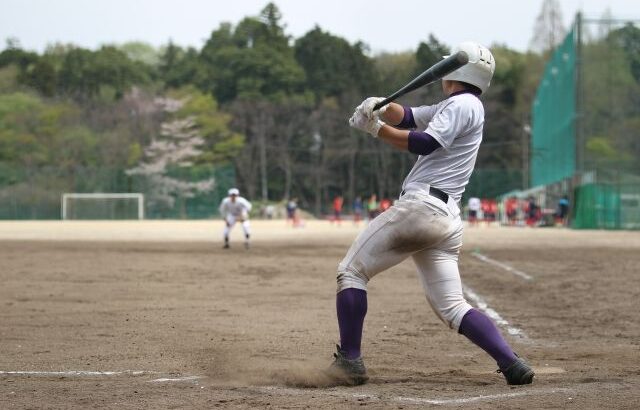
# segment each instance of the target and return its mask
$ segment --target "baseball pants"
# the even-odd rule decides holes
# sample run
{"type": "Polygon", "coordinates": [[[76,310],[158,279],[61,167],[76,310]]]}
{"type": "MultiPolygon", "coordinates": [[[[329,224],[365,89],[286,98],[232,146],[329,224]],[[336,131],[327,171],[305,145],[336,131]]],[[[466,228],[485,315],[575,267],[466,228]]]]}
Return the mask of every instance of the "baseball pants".
{"type": "Polygon", "coordinates": [[[464,315],[473,307],[464,300],[458,266],[458,257],[462,242],[463,225],[456,205],[454,205],[456,212],[439,199],[427,194],[428,190],[409,190],[391,207],[376,218],[369,225],[355,240],[344,259],[339,264],[337,278],[338,292],[348,288],[367,290],[367,282],[377,274],[401,262],[411,256],[417,268],[417,272],[428,302],[439,318],[451,328],[457,331],[464,315]]]}
{"type": "Polygon", "coordinates": [[[242,221],[242,226],[244,233],[245,237],[250,235],[250,224],[248,219],[241,215],[239,216],[229,215],[225,218],[226,222],[223,233],[224,237],[227,238],[231,230],[235,224],[238,219],[242,221]]]}

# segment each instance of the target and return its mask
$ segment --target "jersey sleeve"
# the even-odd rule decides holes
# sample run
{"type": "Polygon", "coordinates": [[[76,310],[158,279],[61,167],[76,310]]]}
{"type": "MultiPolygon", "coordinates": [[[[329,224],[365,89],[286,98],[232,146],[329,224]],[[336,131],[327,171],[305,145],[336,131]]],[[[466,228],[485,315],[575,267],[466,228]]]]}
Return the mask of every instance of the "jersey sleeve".
{"type": "Polygon", "coordinates": [[[247,200],[243,198],[242,199],[242,203],[245,208],[247,212],[250,212],[252,208],[252,204],[247,200]]]}
{"type": "Polygon", "coordinates": [[[468,109],[456,100],[449,100],[446,104],[432,119],[427,127],[426,132],[439,142],[445,149],[450,147],[456,137],[464,133],[468,127],[469,121],[468,109]]]}
{"type": "Polygon", "coordinates": [[[429,123],[437,112],[439,104],[434,105],[414,107],[411,108],[416,126],[417,130],[423,131],[427,128],[429,123]]]}
{"type": "Polygon", "coordinates": [[[219,208],[219,212],[222,217],[226,217],[227,211],[227,205],[226,198],[221,201],[219,208]]]}

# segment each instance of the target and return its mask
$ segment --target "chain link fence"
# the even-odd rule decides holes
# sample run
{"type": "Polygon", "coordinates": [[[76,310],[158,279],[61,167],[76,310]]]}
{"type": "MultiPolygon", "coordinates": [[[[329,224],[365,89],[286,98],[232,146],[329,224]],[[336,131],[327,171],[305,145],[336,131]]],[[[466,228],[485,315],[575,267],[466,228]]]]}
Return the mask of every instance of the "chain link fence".
{"type": "MultiPolygon", "coordinates": [[[[144,214],[146,219],[205,219],[217,216],[219,203],[226,195],[227,189],[235,184],[235,173],[232,166],[217,167],[201,166],[172,170],[171,175],[173,181],[193,182],[205,180],[213,180],[212,187],[205,191],[177,195],[146,176],[138,175],[128,175],[122,170],[78,167],[73,169],[64,169],[53,167],[38,168],[18,167],[0,163],[0,219],[11,220],[28,220],[32,219],[55,220],[61,218],[62,208],[62,195],[66,193],[140,193],[144,195],[144,214]]],[[[123,203],[111,200],[101,202],[94,202],[95,210],[87,209],[88,204],[80,215],[84,219],[125,219],[138,218],[134,205],[123,207],[123,203]]]]}

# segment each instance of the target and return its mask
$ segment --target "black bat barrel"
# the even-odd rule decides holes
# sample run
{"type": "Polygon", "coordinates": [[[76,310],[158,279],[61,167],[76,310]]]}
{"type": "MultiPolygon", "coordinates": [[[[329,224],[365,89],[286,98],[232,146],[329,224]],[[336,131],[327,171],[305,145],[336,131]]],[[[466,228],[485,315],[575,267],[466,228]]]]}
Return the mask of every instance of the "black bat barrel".
{"type": "Polygon", "coordinates": [[[449,56],[430,67],[402,88],[378,103],[374,107],[374,111],[377,110],[391,102],[397,98],[406,94],[420,87],[434,82],[440,79],[468,63],[469,59],[467,53],[463,51],[460,51],[455,54],[449,56]]]}

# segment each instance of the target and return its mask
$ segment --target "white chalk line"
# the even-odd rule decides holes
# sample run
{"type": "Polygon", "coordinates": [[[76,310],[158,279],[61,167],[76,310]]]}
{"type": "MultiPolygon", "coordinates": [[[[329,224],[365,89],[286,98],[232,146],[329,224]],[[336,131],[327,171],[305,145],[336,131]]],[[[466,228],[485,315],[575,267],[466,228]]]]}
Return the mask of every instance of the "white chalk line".
{"type": "Polygon", "coordinates": [[[193,381],[205,378],[205,376],[182,376],[184,377],[168,378],[160,378],[147,381],[153,383],[166,382],[176,382],[193,381]]]}
{"type": "Polygon", "coordinates": [[[497,325],[504,328],[509,335],[515,336],[525,342],[532,342],[522,330],[516,327],[511,326],[508,321],[502,318],[498,312],[488,306],[487,302],[467,286],[463,286],[463,290],[466,296],[470,301],[474,302],[477,307],[495,321],[497,325]]]}
{"type": "Polygon", "coordinates": [[[73,370],[71,371],[0,371],[0,375],[27,376],[37,376],[46,377],[59,376],[76,377],[91,376],[89,377],[98,376],[120,376],[124,375],[129,376],[137,376],[151,374],[162,374],[159,372],[141,370],[134,370],[112,371],[83,371],[73,370]]]}
{"type": "MultiPolygon", "coordinates": [[[[142,370],[103,371],[94,371],[72,370],[70,371],[0,371],[0,376],[31,377],[99,377],[136,376],[168,374],[162,372],[142,370]]],[[[175,382],[184,382],[193,381],[205,378],[205,376],[187,375],[178,375],[174,377],[166,377],[149,380],[148,382],[158,383],[175,382]]]]}
{"type": "Polygon", "coordinates": [[[528,281],[532,281],[534,278],[531,276],[504,263],[490,258],[478,252],[472,252],[471,254],[475,257],[486,263],[493,264],[491,265],[497,266],[507,271],[528,281]]]}
{"type": "Polygon", "coordinates": [[[431,404],[436,405],[459,404],[463,404],[486,400],[508,399],[517,397],[537,395],[544,395],[562,393],[571,393],[575,391],[567,388],[527,388],[523,391],[497,394],[466,397],[447,399],[438,399],[418,397],[395,396],[389,397],[378,395],[359,393],[345,393],[333,390],[303,389],[288,388],[276,386],[263,386],[255,388],[259,391],[266,393],[273,393],[292,396],[311,395],[315,396],[320,395],[342,398],[357,399],[365,399],[380,402],[389,402],[411,404],[431,404]]]}

